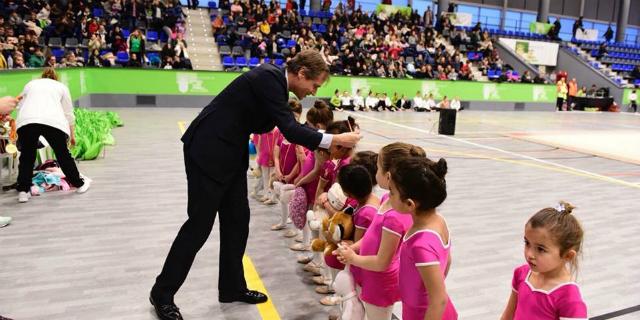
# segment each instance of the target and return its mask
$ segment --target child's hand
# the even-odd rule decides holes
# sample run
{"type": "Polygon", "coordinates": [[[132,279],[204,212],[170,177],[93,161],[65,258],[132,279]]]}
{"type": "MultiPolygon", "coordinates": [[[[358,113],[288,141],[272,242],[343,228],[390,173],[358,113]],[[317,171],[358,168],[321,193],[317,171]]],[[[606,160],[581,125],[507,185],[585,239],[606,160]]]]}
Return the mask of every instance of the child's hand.
{"type": "Polygon", "coordinates": [[[339,244],[338,253],[338,257],[337,257],[340,262],[344,264],[351,264],[355,258],[356,254],[346,243],[341,243],[339,244]]]}
{"type": "Polygon", "coordinates": [[[278,181],[282,181],[283,179],[283,175],[280,170],[280,168],[276,167],[275,172],[275,179],[278,181]]]}
{"type": "Polygon", "coordinates": [[[290,174],[285,176],[284,175],[283,179],[285,183],[290,184],[294,179],[292,175],[290,174]]]}

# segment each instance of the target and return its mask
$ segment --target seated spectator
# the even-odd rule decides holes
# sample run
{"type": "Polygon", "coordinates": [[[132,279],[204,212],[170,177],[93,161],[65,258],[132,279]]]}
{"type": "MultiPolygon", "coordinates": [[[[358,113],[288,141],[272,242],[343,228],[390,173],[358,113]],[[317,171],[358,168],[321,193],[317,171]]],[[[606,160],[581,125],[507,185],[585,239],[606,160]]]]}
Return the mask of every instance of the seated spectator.
{"type": "Polygon", "coordinates": [[[636,80],[640,80],[640,65],[636,65],[635,67],[630,74],[631,79],[636,80]]]}
{"type": "Polygon", "coordinates": [[[398,110],[407,110],[411,109],[411,101],[407,99],[405,95],[403,93],[400,98],[397,101],[395,105],[398,110]]]}
{"type": "Polygon", "coordinates": [[[600,59],[608,53],[607,47],[607,43],[606,42],[602,42],[604,43],[601,43],[598,49],[596,56],[599,60],[600,59]]]}
{"type": "Polygon", "coordinates": [[[243,12],[243,8],[240,4],[240,1],[236,0],[230,8],[230,10],[232,17],[234,17],[241,16],[243,12]]]}
{"type": "Polygon", "coordinates": [[[425,108],[429,111],[434,111],[437,106],[437,104],[435,102],[434,97],[432,93],[430,93],[425,97],[424,102],[424,104],[425,108]]]}
{"type": "Polygon", "coordinates": [[[364,99],[361,94],[361,90],[359,89],[358,88],[355,95],[353,98],[353,107],[360,111],[364,111],[365,109],[365,104],[364,99]]]}
{"type": "Polygon", "coordinates": [[[444,96],[442,100],[437,104],[436,108],[439,109],[446,109],[450,108],[450,102],[447,98],[447,96],[444,96]]]}
{"type": "Polygon", "coordinates": [[[378,104],[378,99],[373,91],[370,91],[368,96],[365,100],[365,105],[368,111],[376,108],[378,104]]]}
{"type": "Polygon", "coordinates": [[[589,97],[595,97],[597,92],[597,88],[595,84],[592,84],[591,88],[587,91],[586,96],[589,97]]]}
{"type": "Polygon", "coordinates": [[[59,66],[62,67],[81,67],[84,65],[80,58],[77,58],[74,52],[73,51],[69,51],[62,60],[59,66]]]}
{"type": "Polygon", "coordinates": [[[136,53],[132,53],[128,62],[126,66],[129,67],[134,67],[141,68],[142,66],[139,59],[138,58],[136,53]]]}
{"type": "Polygon", "coordinates": [[[525,83],[532,83],[533,81],[528,70],[525,70],[521,76],[520,81],[520,82],[525,83]]]}
{"type": "Polygon", "coordinates": [[[337,110],[342,111],[341,106],[341,99],[339,89],[337,89],[334,91],[334,95],[331,97],[329,105],[331,110],[337,110]]]}
{"type": "Polygon", "coordinates": [[[460,98],[456,96],[455,98],[451,100],[450,104],[450,108],[456,110],[462,110],[461,103],[459,99],[460,98]]]}
{"type": "Polygon", "coordinates": [[[40,68],[44,66],[45,62],[45,58],[40,47],[36,47],[34,53],[30,55],[28,63],[29,68],[40,68]]]}
{"type": "Polygon", "coordinates": [[[23,55],[20,52],[20,55],[17,51],[13,59],[13,68],[16,69],[23,69],[27,68],[26,64],[25,64],[23,55]]]}
{"type": "Polygon", "coordinates": [[[348,92],[349,91],[344,91],[340,99],[341,103],[340,104],[340,108],[347,110],[354,111],[354,107],[352,103],[352,100],[348,92]]]}
{"type": "Polygon", "coordinates": [[[421,92],[417,90],[416,94],[413,99],[413,109],[416,111],[426,111],[427,108],[426,108],[424,104],[424,100],[422,98],[421,92]]]}
{"type": "Polygon", "coordinates": [[[54,68],[58,67],[57,61],[55,55],[54,57],[53,55],[46,58],[45,65],[42,67],[49,67],[54,68]]]}

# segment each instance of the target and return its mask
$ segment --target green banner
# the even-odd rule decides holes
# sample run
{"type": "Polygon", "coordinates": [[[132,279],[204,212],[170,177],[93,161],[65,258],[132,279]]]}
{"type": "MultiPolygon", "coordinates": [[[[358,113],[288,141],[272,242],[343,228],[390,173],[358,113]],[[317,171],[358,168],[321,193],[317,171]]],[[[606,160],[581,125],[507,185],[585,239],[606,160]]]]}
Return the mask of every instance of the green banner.
{"type": "MultiPolygon", "coordinates": [[[[143,94],[166,95],[216,95],[240,74],[232,72],[184,71],[149,69],[98,68],[79,68],[75,69],[58,69],[60,80],[69,87],[73,99],[90,94],[143,94]]],[[[451,97],[457,96],[466,101],[527,102],[555,103],[555,85],[520,84],[485,82],[396,79],[365,77],[350,77],[334,76],[316,93],[321,97],[330,97],[336,89],[354,93],[358,88],[365,94],[371,90],[377,93],[386,93],[390,95],[396,93],[412,98],[418,90],[422,93],[433,93],[437,100],[445,95],[451,97]]],[[[18,95],[27,82],[40,76],[40,70],[30,70],[28,71],[16,71],[0,72],[0,96],[9,95],[18,95]]]]}
{"type": "Polygon", "coordinates": [[[391,14],[394,14],[399,11],[403,16],[407,17],[411,16],[412,12],[412,11],[411,7],[401,6],[390,5],[382,4],[378,4],[376,7],[376,14],[380,14],[379,13],[384,11],[388,18],[391,14]]]}
{"type": "Polygon", "coordinates": [[[545,23],[537,22],[531,22],[530,25],[530,32],[535,33],[542,34],[546,35],[552,27],[554,25],[545,23]]]}

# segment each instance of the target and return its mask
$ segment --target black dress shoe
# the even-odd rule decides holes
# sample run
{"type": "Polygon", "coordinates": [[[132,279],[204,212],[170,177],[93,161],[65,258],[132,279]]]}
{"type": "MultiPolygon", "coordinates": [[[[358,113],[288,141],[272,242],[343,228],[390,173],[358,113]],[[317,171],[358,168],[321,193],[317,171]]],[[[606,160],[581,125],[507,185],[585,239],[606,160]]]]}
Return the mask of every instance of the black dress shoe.
{"type": "Polygon", "coordinates": [[[257,304],[266,302],[269,299],[266,295],[260,292],[252,290],[248,290],[246,291],[234,296],[229,296],[219,295],[219,302],[223,303],[238,302],[244,302],[250,304],[257,304]]]}
{"type": "Polygon", "coordinates": [[[154,308],[159,319],[164,320],[184,320],[180,312],[178,307],[173,303],[165,304],[156,303],[151,295],[149,299],[154,308]]]}

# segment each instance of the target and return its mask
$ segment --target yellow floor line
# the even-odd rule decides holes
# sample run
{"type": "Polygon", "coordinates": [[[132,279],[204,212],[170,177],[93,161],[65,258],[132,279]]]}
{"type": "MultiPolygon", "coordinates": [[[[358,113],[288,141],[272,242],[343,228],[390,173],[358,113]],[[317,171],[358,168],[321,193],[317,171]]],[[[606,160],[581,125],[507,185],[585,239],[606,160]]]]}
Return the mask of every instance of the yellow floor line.
{"type": "MultiPolygon", "coordinates": [[[[243,255],[243,261],[244,273],[246,282],[249,289],[259,291],[267,295],[269,299],[266,303],[258,304],[256,305],[263,320],[279,320],[281,319],[272,301],[272,299],[264,285],[252,261],[248,255],[243,255]]],[[[178,121],[177,123],[182,135],[186,130],[186,121],[178,121]]]]}
{"type": "Polygon", "coordinates": [[[252,261],[246,254],[243,258],[244,273],[248,288],[262,292],[269,296],[269,300],[265,303],[259,304],[256,305],[261,316],[265,320],[279,320],[281,319],[273,303],[272,298],[267,291],[252,261]]]}

